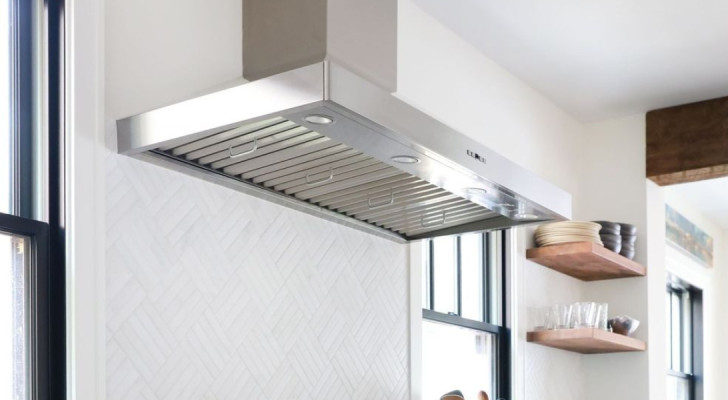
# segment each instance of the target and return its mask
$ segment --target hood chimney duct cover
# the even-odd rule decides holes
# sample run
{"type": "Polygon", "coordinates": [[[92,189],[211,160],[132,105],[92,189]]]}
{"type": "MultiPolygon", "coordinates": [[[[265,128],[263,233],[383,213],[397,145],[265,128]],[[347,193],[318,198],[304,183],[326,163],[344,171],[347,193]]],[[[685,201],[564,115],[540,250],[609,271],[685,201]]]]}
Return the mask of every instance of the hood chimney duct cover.
{"type": "Polygon", "coordinates": [[[243,0],[243,75],[249,82],[323,61],[332,61],[392,92],[396,91],[397,55],[397,1],[391,0],[243,0]]]}

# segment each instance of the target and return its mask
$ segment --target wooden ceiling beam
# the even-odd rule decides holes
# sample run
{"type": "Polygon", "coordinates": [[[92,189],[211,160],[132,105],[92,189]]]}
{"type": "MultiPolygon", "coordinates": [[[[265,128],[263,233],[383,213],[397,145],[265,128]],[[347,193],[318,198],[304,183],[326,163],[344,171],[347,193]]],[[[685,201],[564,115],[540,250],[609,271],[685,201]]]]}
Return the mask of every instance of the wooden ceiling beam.
{"type": "Polygon", "coordinates": [[[716,99],[661,109],[648,112],[646,118],[646,173],[647,177],[662,186],[728,176],[728,97],[716,99]]]}

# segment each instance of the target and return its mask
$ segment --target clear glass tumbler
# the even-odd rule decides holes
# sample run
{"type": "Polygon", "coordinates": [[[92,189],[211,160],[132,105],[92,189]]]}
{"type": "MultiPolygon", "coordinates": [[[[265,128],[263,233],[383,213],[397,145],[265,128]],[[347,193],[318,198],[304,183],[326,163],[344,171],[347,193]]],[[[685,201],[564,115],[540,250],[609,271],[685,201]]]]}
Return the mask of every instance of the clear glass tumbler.
{"type": "Polygon", "coordinates": [[[549,329],[548,327],[549,323],[549,319],[550,307],[532,307],[529,311],[531,319],[531,323],[534,331],[540,331],[549,329]]]}
{"type": "Polygon", "coordinates": [[[572,324],[572,305],[568,304],[557,304],[552,307],[552,311],[553,325],[554,329],[567,329],[571,328],[572,324]]]}
{"type": "Polygon", "coordinates": [[[575,315],[576,317],[573,326],[577,328],[595,327],[597,324],[597,316],[598,312],[597,308],[597,303],[593,302],[580,302],[575,304],[576,310],[575,315]]]}
{"type": "Polygon", "coordinates": [[[596,328],[603,330],[608,330],[608,303],[599,303],[597,306],[597,313],[596,328]]]}

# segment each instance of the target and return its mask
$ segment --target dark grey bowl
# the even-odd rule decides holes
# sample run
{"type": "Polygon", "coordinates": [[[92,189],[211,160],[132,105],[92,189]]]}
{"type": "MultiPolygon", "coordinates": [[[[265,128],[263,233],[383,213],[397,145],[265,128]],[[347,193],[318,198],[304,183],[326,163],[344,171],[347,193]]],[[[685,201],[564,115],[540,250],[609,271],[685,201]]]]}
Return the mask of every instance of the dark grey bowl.
{"type": "Polygon", "coordinates": [[[635,236],[622,236],[621,238],[621,242],[624,244],[634,245],[636,243],[637,237],[635,236]]]}
{"type": "Polygon", "coordinates": [[[604,247],[616,253],[620,253],[621,249],[621,245],[622,246],[620,242],[612,243],[606,242],[602,242],[604,243],[604,247]]]}
{"type": "Polygon", "coordinates": [[[637,227],[633,225],[624,223],[619,223],[619,224],[621,228],[621,232],[622,234],[631,235],[636,235],[637,231],[637,227]]]}
{"type": "Polygon", "coordinates": [[[621,229],[621,225],[617,223],[606,221],[592,221],[599,224],[600,224],[602,228],[600,229],[605,230],[614,231],[617,233],[619,233],[621,229]]]}
{"type": "Polygon", "coordinates": [[[622,240],[620,235],[612,234],[606,234],[600,233],[600,237],[602,240],[603,241],[616,241],[621,242],[622,240]]]}
{"type": "Polygon", "coordinates": [[[620,315],[608,320],[609,325],[612,329],[614,333],[617,333],[622,335],[629,336],[633,335],[639,326],[641,321],[635,319],[628,316],[620,315]]]}
{"type": "Polygon", "coordinates": [[[626,251],[623,249],[621,249],[619,254],[623,256],[628,259],[633,260],[635,256],[636,255],[634,251],[626,251]]]}

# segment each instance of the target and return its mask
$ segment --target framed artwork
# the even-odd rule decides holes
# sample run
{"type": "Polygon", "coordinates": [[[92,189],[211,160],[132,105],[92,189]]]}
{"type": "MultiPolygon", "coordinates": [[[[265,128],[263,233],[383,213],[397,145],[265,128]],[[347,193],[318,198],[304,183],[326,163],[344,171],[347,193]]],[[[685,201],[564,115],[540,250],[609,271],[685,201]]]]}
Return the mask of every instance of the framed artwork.
{"type": "Polygon", "coordinates": [[[666,237],[667,241],[689,256],[707,267],[713,267],[713,238],[681,214],[668,205],[666,205],[666,237]]]}

